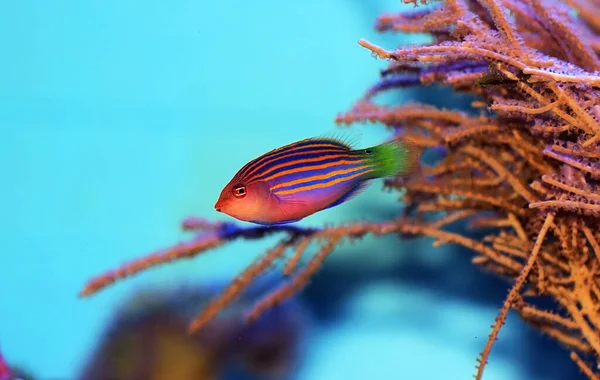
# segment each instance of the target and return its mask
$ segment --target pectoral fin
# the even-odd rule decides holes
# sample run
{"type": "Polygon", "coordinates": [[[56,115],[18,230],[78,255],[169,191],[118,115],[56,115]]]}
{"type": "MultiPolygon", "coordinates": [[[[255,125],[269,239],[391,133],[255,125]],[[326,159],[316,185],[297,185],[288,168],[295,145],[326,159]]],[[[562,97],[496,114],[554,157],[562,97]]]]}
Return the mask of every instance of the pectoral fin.
{"type": "Polygon", "coordinates": [[[278,201],[278,207],[281,213],[281,217],[282,221],[275,224],[286,224],[296,222],[302,219],[295,216],[299,214],[298,210],[304,210],[308,207],[308,203],[306,201],[298,199],[293,195],[278,195],[276,197],[278,201]]]}

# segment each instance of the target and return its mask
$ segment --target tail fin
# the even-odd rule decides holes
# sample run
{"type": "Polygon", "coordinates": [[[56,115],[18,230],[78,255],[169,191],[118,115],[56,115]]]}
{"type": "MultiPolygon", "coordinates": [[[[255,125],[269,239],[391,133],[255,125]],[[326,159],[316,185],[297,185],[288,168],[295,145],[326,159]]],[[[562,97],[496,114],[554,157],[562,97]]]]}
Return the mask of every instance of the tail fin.
{"type": "Polygon", "coordinates": [[[358,151],[365,157],[365,161],[377,167],[373,173],[373,178],[379,178],[393,176],[406,176],[412,174],[417,168],[419,163],[420,151],[416,145],[411,140],[404,138],[400,138],[376,146],[358,151]]]}

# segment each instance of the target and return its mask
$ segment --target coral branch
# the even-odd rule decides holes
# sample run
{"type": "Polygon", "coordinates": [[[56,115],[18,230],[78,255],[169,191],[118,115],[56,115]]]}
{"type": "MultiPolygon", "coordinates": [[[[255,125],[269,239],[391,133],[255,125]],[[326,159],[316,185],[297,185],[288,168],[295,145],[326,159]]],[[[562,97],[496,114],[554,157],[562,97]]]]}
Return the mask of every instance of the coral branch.
{"type": "Polygon", "coordinates": [[[205,309],[189,326],[189,333],[195,332],[216,316],[218,312],[222,310],[232,301],[257,278],[270,267],[275,260],[283,255],[289,243],[289,240],[281,243],[271,250],[264,256],[260,258],[257,262],[250,266],[230,284],[220,296],[211,301],[205,309]]]}
{"type": "Polygon", "coordinates": [[[182,229],[187,230],[203,231],[196,238],[188,242],[184,242],[167,249],[152,253],[92,279],[86,285],[79,295],[88,296],[108,286],[118,280],[132,276],[141,271],[176,260],[184,258],[193,258],[199,254],[222,245],[226,243],[240,238],[247,239],[261,239],[267,235],[279,232],[286,232],[291,235],[311,233],[314,229],[303,229],[293,226],[281,226],[277,228],[261,227],[241,228],[231,223],[212,223],[196,218],[189,218],[182,223],[182,229]]]}
{"type": "Polygon", "coordinates": [[[509,293],[495,321],[492,331],[489,336],[488,340],[480,356],[475,378],[479,380],[481,379],[493,344],[496,340],[501,328],[505,321],[509,310],[517,298],[535,263],[540,252],[541,247],[548,231],[554,220],[554,214],[548,214],[539,233],[532,251],[528,259],[526,264],[521,271],[509,293]]]}

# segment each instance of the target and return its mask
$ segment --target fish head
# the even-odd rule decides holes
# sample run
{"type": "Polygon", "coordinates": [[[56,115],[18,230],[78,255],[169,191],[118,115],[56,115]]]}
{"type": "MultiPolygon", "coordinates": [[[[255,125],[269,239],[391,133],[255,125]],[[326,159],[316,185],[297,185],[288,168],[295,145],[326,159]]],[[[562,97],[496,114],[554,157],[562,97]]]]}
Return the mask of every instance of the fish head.
{"type": "Polygon", "coordinates": [[[223,189],[215,205],[215,210],[226,214],[242,221],[261,220],[261,213],[269,209],[269,203],[271,200],[271,195],[270,188],[266,182],[258,181],[259,182],[246,183],[238,181],[232,181],[223,189]]]}

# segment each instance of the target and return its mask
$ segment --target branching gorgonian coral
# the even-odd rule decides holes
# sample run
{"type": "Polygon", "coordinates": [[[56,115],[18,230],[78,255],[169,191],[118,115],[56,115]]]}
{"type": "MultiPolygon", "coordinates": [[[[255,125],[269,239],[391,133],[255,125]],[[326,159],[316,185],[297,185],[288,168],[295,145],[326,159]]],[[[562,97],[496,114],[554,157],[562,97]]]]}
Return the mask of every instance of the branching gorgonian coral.
{"type": "Polygon", "coordinates": [[[379,17],[378,30],[431,34],[431,43],[388,50],[361,39],[360,44],[377,56],[390,62],[381,79],[351,110],[338,116],[337,123],[377,122],[394,129],[396,133],[411,139],[423,149],[435,148],[445,156],[433,165],[426,165],[414,176],[386,181],[387,188],[404,192],[405,213],[385,223],[355,223],[345,226],[310,229],[288,226],[242,228],[234,224],[213,224],[195,218],[184,222],[184,228],[199,231],[196,239],[146,257],[92,280],[82,292],[86,296],[117,280],[144,269],[176,259],[193,256],[239,238],[261,238],[266,234],[283,233],[284,239],[243,272],[190,324],[190,332],[198,329],[230,303],[251,282],[291,251],[282,271],[291,279],[264,297],[248,312],[248,319],[255,319],[269,308],[298,292],[340,242],[370,234],[379,235],[395,233],[405,236],[425,235],[435,238],[435,245],[454,243],[475,251],[473,263],[513,283],[478,361],[476,378],[480,380],[493,345],[510,309],[516,309],[524,319],[564,345],[583,373],[591,379],[600,379],[600,0],[543,1],[539,0],[447,0],[435,7],[379,17]],[[478,97],[472,104],[476,115],[419,104],[399,105],[379,105],[374,100],[377,94],[413,86],[425,86],[433,84],[443,85],[478,97]],[[449,223],[464,220],[474,229],[492,232],[480,240],[446,230],[449,223]],[[535,307],[537,297],[550,297],[556,302],[553,311],[535,307]],[[299,263],[312,242],[321,245],[304,266],[299,263]]]}

